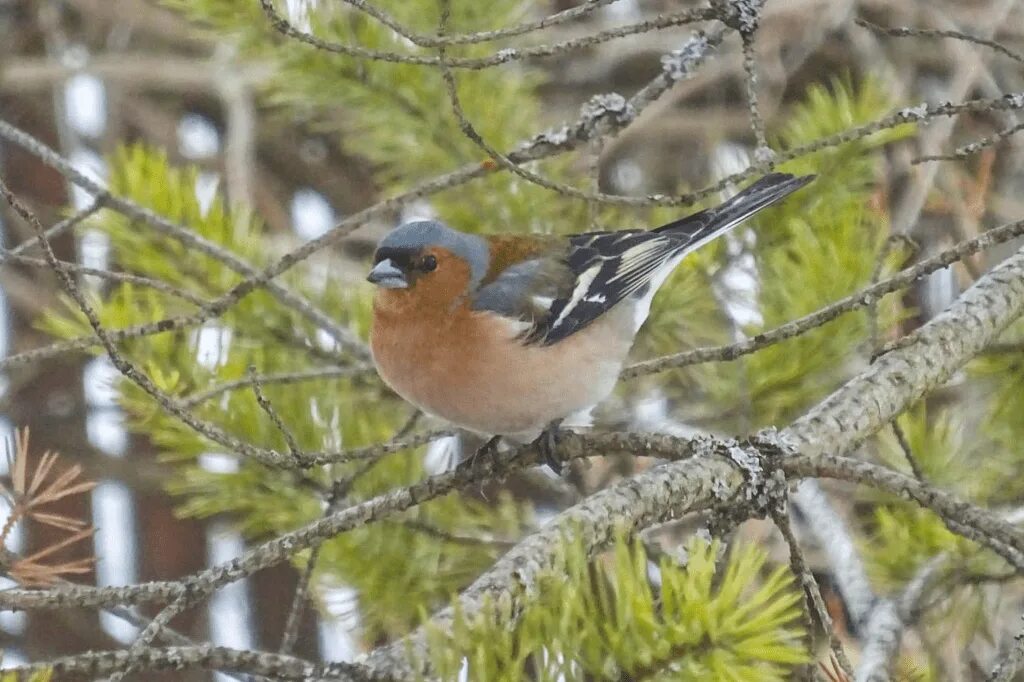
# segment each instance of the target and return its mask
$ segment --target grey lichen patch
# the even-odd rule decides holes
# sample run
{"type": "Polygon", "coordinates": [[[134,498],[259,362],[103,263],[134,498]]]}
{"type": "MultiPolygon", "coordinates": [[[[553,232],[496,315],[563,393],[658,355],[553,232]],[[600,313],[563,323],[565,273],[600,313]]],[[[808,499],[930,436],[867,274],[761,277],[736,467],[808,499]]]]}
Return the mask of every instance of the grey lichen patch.
{"type": "Polygon", "coordinates": [[[1012,93],[1006,95],[1004,98],[1006,101],[1008,107],[1012,109],[1020,109],[1024,108],[1024,93],[1012,93]]]}
{"type": "Polygon", "coordinates": [[[628,100],[620,94],[612,92],[613,93],[603,93],[592,96],[587,102],[582,105],[580,112],[580,122],[592,122],[596,119],[610,114],[616,117],[624,117],[624,122],[631,121],[635,114],[628,100]]]}
{"type": "Polygon", "coordinates": [[[758,146],[754,152],[754,158],[756,163],[760,165],[767,165],[772,163],[776,160],[777,156],[776,152],[768,146],[758,146]]]}
{"type": "Polygon", "coordinates": [[[689,78],[694,68],[707,53],[712,46],[706,35],[702,32],[698,32],[686,42],[682,48],[673,51],[661,57],[662,71],[673,82],[689,78]]]}
{"type": "Polygon", "coordinates": [[[922,121],[928,117],[929,112],[929,108],[927,104],[923,103],[916,106],[904,108],[896,112],[897,117],[907,122],[922,121]]]}
{"type": "Polygon", "coordinates": [[[779,466],[780,458],[786,454],[796,452],[796,447],[774,428],[767,428],[752,436],[744,443],[729,441],[724,444],[724,455],[738,467],[743,474],[745,481],[742,491],[743,500],[747,503],[748,511],[755,516],[764,517],[771,513],[785,508],[788,492],[788,483],[783,472],[779,466]]]}
{"type": "Polygon", "coordinates": [[[745,499],[750,500],[757,494],[757,490],[763,486],[766,476],[761,460],[761,455],[754,450],[742,447],[737,443],[729,447],[727,453],[729,458],[743,471],[747,483],[744,493],[745,499]]]}
{"type": "Polygon", "coordinates": [[[571,124],[565,124],[540,134],[521,147],[521,149],[528,149],[543,145],[558,147],[572,146],[574,142],[589,140],[597,134],[603,134],[609,130],[621,128],[631,123],[636,116],[636,110],[626,98],[617,93],[602,93],[593,96],[581,106],[579,119],[571,124]]]}
{"type": "Polygon", "coordinates": [[[714,478],[711,482],[711,491],[715,498],[722,501],[728,500],[733,496],[734,490],[732,486],[726,481],[720,478],[714,478]]]}
{"type": "Polygon", "coordinates": [[[721,21],[730,27],[745,35],[750,35],[757,29],[764,0],[727,0],[723,2],[716,3],[721,13],[721,21]]]}

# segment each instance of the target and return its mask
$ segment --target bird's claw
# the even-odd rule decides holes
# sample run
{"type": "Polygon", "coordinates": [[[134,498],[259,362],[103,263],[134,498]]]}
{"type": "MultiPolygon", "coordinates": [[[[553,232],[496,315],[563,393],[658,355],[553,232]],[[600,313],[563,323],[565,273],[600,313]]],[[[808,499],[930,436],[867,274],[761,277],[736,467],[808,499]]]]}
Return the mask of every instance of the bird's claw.
{"type": "Polygon", "coordinates": [[[560,420],[552,423],[542,431],[538,438],[533,441],[533,445],[539,450],[541,461],[547,465],[557,475],[561,475],[563,467],[562,462],[558,457],[557,449],[561,436],[560,420]]]}
{"type": "Polygon", "coordinates": [[[501,435],[496,435],[491,438],[481,446],[466,460],[460,464],[460,468],[469,468],[475,474],[480,463],[484,461],[488,458],[492,458],[498,454],[498,445],[501,439],[501,435]]]}

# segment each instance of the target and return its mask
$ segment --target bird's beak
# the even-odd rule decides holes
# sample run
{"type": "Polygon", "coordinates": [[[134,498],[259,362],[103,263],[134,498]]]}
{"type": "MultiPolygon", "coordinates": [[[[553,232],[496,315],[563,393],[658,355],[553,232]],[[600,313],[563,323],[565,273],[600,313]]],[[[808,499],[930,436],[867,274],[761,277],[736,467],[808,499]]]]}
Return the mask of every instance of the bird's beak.
{"type": "Polygon", "coordinates": [[[394,264],[391,259],[384,259],[374,266],[367,277],[368,281],[380,287],[389,289],[408,288],[408,282],[403,271],[394,264]]]}

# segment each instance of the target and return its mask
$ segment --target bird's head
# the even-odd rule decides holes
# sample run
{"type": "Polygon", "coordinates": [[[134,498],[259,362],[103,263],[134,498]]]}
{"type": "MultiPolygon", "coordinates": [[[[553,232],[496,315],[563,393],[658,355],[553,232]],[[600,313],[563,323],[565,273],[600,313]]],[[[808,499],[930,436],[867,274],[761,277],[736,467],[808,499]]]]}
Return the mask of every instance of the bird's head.
{"type": "Polygon", "coordinates": [[[459,232],[439,222],[426,220],[406,223],[394,229],[381,240],[374,254],[374,264],[366,279],[380,288],[379,297],[393,302],[406,301],[422,306],[433,304],[451,305],[458,298],[475,289],[486,275],[490,259],[487,241],[478,236],[459,232]]]}

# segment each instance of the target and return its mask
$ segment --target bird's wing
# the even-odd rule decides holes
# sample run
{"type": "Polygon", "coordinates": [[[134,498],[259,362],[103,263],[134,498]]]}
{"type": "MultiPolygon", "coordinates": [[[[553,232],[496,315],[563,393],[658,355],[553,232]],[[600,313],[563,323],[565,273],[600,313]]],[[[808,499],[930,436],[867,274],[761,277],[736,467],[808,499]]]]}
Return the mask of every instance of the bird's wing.
{"type": "Polygon", "coordinates": [[[660,286],[667,269],[676,265],[683,256],[808,183],[814,176],[796,177],[787,174],[773,173],[762,178],[719,206],[696,213],[650,231],[595,232],[573,235],[561,257],[537,256],[511,265],[478,291],[473,300],[474,307],[532,323],[524,338],[528,343],[553,344],[583,329],[618,303],[634,294],[646,294],[651,286],[660,286]]]}
{"type": "Polygon", "coordinates": [[[480,288],[470,300],[473,310],[490,312],[523,323],[521,337],[526,343],[552,344],[583,328],[620,301],[647,286],[655,272],[684,247],[681,241],[670,236],[644,231],[622,231],[573,235],[558,256],[538,256],[509,266],[480,288]]]}
{"type": "Polygon", "coordinates": [[[673,236],[644,231],[619,231],[576,235],[570,238],[570,249],[566,262],[573,275],[572,286],[554,299],[546,317],[538,322],[530,332],[528,340],[546,345],[555,343],[584,328],[625,298],[645,290],[660,269],[686,250],[686,243],[673,236]]]}
{"type": "Polygon", "coordinates": [[[544,275],[545,259],[537,257],[511,265],[479,289],[472,298],[472,309],[492,312],[507,317],[530,322],[546,316],[551,303],[557,294],[557,288],[544,275]]]}

